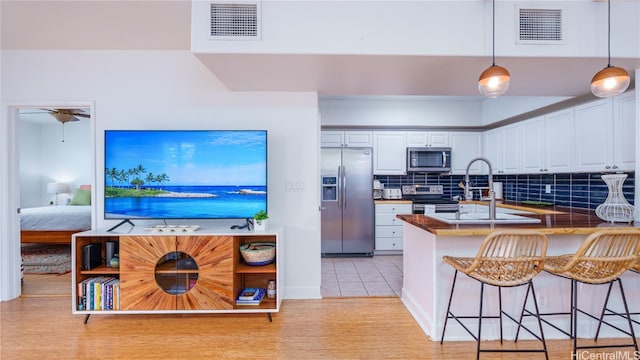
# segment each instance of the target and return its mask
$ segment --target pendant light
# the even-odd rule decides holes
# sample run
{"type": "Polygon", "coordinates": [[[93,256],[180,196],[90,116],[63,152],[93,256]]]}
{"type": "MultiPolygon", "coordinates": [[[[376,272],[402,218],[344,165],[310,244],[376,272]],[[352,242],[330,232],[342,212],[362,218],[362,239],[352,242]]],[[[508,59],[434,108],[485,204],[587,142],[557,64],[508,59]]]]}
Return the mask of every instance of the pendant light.
{"type": "Polygon", "coordinates": [[[598,97],[609,97],[621,94],[628,88],[630,81],[630,77],[628,73],[625,69],[619,67],[611,66],[611,53],[610,49],[611,27],[611,7],[610,0],[608,0],[608,66],[596,73],[592,79],[591,84],[591,90],[594,95],[598,97]]]}
{"type": "Polygon", "coordinates": [[[489,98],[494,98],[504,94],[509,89],[510,75],[507,69],[495,64],[495,0],[492,0],[492,10],[493,18],[492,23],[493,27],[492,32],[492,41],[493,45],[492,54],[492,66],[483,71],[479,78],[478,87],[480,93],[489,98]]]}

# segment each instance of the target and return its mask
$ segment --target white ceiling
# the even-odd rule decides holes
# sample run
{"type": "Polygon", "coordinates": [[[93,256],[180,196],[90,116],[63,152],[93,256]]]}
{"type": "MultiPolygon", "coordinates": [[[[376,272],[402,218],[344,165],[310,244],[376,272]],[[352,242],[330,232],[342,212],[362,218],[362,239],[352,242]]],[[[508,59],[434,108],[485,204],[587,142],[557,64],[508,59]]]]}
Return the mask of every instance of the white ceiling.
{"type": "MultiPolygon", "coordinates": [[[[228,55],[195,54],[231,91],[312,91],[324,96],[367,95],[458,96],[479,96],[476,82],[480,73],[491,64],[490,58],[464,57],[313,55],[228,55]]],[[[1,44],[3,49],[87,49],[150,50],[190,50],[191,1],[153,1],[151,7],[148,1],[15,1],[1,0],[0,4],[1,44]]],[[[577,96],[589,93],[589,82],[595,73],[607,64],[604,59],[570,58],[498,58],[495,63],[507,67],[513,77],[507,96],[577,96]]],[[[640,68],[640,59],[613,59],[611,64],[631,70],[640,68]]]]}

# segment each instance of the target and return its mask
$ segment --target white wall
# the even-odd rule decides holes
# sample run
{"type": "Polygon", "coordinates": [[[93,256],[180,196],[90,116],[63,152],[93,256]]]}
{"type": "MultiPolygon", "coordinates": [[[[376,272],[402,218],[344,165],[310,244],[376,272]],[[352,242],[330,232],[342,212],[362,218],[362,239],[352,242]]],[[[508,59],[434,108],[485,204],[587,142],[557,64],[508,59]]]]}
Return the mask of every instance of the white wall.
{"type": "Polygon", "coordinates": [[[20,166],[20,207],[34,207],[47,205],[43,196],[41,164],[41,153],[40,138],[41,134],[39,125],[26,122],[22,122],[20,126],[19,142],[20,146],[19,160],[20,166]]]}
{"type": "Polygon", "coordinates": [[[319,105],[322,116],[322,126],[365,127],[397,127],[401,128],[414,127],[480,127],[550,105],[567,99],[567,97],[528,97],[506,96],[493,99],[486,99],[482,97],[448,97],[352,96],[328,96],[320,98],[319,105]]]}
{"type": "Polygon", "coordinates": [[[271,222],[285,226],[287,282],[284,290],[286,298],[320,298],[320,221],[318,209],[319,127],[317,97],[316,93],[230,93],[189,51],[24,51],[2,51],[2,118],[0,132],[2,147],[9,147],[0,160],[0,255],[2,259],[1,300],[11,299],[19,295],[19,273],[18,218],[11,210],[17,201],[11,194],[18,181],[11,176],[12,152],[17,149],[8,134],[13,132],[8,111],[10,105],[39,101],[48,102],[85,101],[94,103],[95,132],[91,138],[95,151],[90,156],[95,163],[94,180],[94,211],[99,229],[114,224],[103,219],[103,200],[95,194],[102,194],[103,134],[104,129],[268,129],[268,162],[269,210],[271,222]],[[303,191],[285,192],[286,182],[304,183],[303,191]]]}
{"type": "MultiPolygon", "coordinates": [[[[93,179],[92,174],[92,135],[90,128],[89,120],[67,123],[64,129],[64,142],[62,142],[62,125],[51,116],[51,124],[39,125],[23,121],[19,122],[20,144],[20,207],[24,208],[28,207],[47,206],[54,196],[46,192],[47,183],[55,181],[67,183],[71,195],[81,184],[91,184],[93,179]]],[[[64,196],[60,196],[61,201],[64,196]]]]}
{"type": "MultiPolygon", "coordinates": [[[[491,2],[480,0],[454,1],[396,1],[365,0],[359,1],[261,1],[261,27],[263,35],[261,41],[209,41],[208,1],[195,1],[192,12],[192,51],[206,53],[318,54],[364,54],[383,55],[387,54],[465,56],[485,56],[491,52],[491,2]],[[445,31],[447,36],[438,36],[445,31]]],[[[601,57],[607,43],[606,28],[607,22],[606,1],[496,1],[496,45],[501,57],[601,57]],[[566,14],[566,44],[521,44],[516,42],[516,5],[531,8],[564,9],[566,14]]],[[[640,12],[640,1],[616,1],[611,10],[612,32],[611,45],[616,57],[633,58],[640,56],[640,35],[637,19],[640,12]]]]}

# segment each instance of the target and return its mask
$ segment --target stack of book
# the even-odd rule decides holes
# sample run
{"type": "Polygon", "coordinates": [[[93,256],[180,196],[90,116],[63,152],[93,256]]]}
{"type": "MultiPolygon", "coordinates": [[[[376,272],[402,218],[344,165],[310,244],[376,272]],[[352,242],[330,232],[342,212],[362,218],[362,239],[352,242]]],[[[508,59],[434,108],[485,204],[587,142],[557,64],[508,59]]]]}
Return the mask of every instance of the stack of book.
{"type": "Polygon", "coordinates": [[[120,307],[119,298],[120,300],[120,283],[118,278],[110,277],[93,277],[85,280],[78,284],[77,294],[78,298],[78,310],[118,310],[120,307]]]}
{"type": "Polygon", "coordinates": [[[266,293],[266,288],[245,288],[238,297],[236,301],[236,305],[259,305],[264,297],[266,293]]]}

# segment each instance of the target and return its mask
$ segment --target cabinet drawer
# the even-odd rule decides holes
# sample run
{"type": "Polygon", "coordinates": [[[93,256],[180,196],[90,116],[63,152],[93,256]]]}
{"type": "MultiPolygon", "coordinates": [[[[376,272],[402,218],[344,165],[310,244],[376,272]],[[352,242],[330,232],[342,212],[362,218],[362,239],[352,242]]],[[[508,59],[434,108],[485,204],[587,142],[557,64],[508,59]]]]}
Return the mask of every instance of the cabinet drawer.
{"type": "Polygon", "coordinates": [[[403,239],[401,238],[382,238],[376,237],[375,242],[375,250],[402,250],[403,248],[403,239]]]}
{"type": "Polygon", "coordinates": [[[376,226],[375,231],[375,236],[378,237],[397,237],[402,238],[403,234],[403,226],[376,226]]]}
{"type": "Polygon", "coordinates": [[[376,204],[375,211],[376,209],[376,213],[395,214],[412,214],[412,204],[376,204]]]}
{"type": "Polygon", "coordinates": [[[398,219],[395,214],[384,214],[386,213],[380,214],[376,213],[375,220],[375,222],[376,226],[381,225],[387,226],[390,225],[402,225],[402,220],[398,219]]]}

